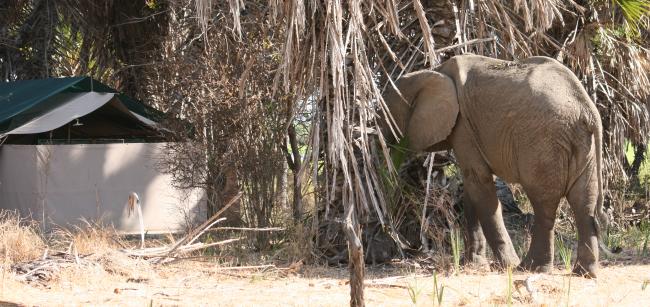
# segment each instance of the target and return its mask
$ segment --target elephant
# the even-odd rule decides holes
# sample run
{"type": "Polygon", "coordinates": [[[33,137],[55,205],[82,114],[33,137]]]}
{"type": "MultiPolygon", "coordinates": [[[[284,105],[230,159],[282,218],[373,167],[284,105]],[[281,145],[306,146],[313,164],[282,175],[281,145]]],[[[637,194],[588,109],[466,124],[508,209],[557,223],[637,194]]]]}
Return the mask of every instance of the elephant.
{"type": "Polygon", "coordinates": [[[577,260],[572,272],[582,276],[595,278],[598,270],[598,235],[603,197],[602,158],[602,126],[599,112],[576,76],[566,67],[554,59],[538,56],[516,61],[508,61],[470,54],[452,57],[434,69],[417,71],[404,75],[386,89],[383,98],[389,111],[380,128],[389,143],[394,142],[399,136],[407,138],[407,148],[416,152],[432,152],[452,149],[456,157],[464,185],[463,200],[466,224],[464,260],[473,263],[486,265],[486,240],[501,268],[510,266],[537,272],[548,272],[553,269],[554,251],[554,226],[557,209],[562,198],[566,198],[574,214],[578,233],[577,260]],[[508,182],[520,184],[531,202],[534,213],[530,246],[524,259],[521,263],[505,227],[494,183],[494,175],[508,182]]]}

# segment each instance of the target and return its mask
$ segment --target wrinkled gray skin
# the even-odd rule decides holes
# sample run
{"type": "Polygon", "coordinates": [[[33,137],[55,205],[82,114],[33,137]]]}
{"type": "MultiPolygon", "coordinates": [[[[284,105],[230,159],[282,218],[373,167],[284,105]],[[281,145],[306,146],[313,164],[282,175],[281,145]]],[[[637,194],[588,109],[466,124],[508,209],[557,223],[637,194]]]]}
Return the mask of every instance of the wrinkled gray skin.
{"type": "MultiPolygon", "coordinates": [[[[486,239],[501,267],[519,265],[522,269],[547,272],[553,268],[554,245],[554,225],[557,208],[562,197],[566,197],[575,215],[579,241],[577,260],[573,273],[595,278],[598,266],[597,217],[602,207],[601,148],[602,130],[599,113],[578,80],[571,71],[555,60],[544,57],[533,57],[517,62],[511,62],[473,55],[461,55],[448,60],[434,71],[424,70],[405,75],[396,82],[401,95],[390,85],[384,98],[399,130],[408,137],[410,150],[419,151],[434,151],[454,149],[464,180],[464,210],[467,223],[465,259],[470,262],[485,265],[486,239]],[[535,215],[530,248],[525,259],[520,263],[505,227],[492,175],[498,176],[511,183],[520,183],[531,201],[535,215]]],[[[390,142],[391,134],[384,123],[382,130],[390,142]]]]}

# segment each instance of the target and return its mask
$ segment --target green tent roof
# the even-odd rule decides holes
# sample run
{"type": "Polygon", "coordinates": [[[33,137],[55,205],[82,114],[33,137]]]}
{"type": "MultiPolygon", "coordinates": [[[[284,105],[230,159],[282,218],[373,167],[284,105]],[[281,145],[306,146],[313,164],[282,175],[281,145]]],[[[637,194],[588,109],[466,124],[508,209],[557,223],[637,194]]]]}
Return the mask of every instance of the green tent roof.
{"type": "Polygon", "coordinates": [[[104,84],[89,77],[70,77],[66,78],[55,78],[35,80],[26,80],[11,82],[0,82],[0,132],[8,131],[21,125],[59,106],[60,102],[52,97],[60,93],[92,92],[116,93],[120,101],[131,111],[147,118],[157,121],[162,118],[162,112],[147,106],[140,102],[127,96],[104,84]]]}

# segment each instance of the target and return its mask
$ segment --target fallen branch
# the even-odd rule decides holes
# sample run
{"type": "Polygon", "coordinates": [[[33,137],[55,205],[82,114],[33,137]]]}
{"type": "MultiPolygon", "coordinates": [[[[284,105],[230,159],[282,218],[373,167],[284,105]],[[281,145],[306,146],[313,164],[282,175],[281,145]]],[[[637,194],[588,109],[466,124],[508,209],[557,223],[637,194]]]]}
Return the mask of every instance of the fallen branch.
{"type": "Polygon", "coordinates": [[[271,264],[267,265],[247,266],[222,267],[213,268],[211,271],[233,270],[252,270],[259,269],[276,268],[276,266],[271,264]]]}
{"type": "Polygon", "coordinates": [[[189,234],[180,240],[170,249],[169,254],[170,255],[178,248],[182,245],[186,244],[190,239],[188,238],[192,238],[192,240],[197,237],[197,233],[202,233],[212,225],[226,210],[240,199],[242,195],[242,192],[240,192],[235,196],[222,208],[215,214],[207,220],[204,223],[189,234]]]}
{"type": "Polygon", "coordinates": [[[261,232],[266,231],[283,231],[286,229],[278,227],[258,228],[235,227],[216,227],[218,228],[213,228],[209,230],[211,231],[226,230],[230,230],[251,231],[257,231],[261,232]]]}
{"type": "Polygon", "coordinates": [[[202,243],[202,242],[184,245],[184,246],[176,248],[175,253],[172,257],[170,254],[170,247],[162,247],[152,248],[133,250],[120,250],[123,252],[131,256],[141,257],[148,258],[161,258],[159,259],[169,258],[173,259],[178,258],[177,255],[211,247],[230,243],[235,242],[241,240],[241,238],[234,238],[212,243],[202,243]]]}
{"type": "Polygon", "coordinates": [[[392,284],[374,283],[364,283],[365,287],[374,288],[395,288],[408,289],[409,287],[402,285],[392,284]]]}
{"type": "Polygon", "coordinates": [[[180,255],[198,250],[239,241],[242,238],[230,239],[212,243],[193,243],[214,225],[222,221],[226,220],[226,218],[218,218],[243,195],[241,192],[235,196],[222,208],[215,214],[207,220],[200,226],[170,246],[157,247],[153,248],[143,248],[134,250],[130,249],[120,250],[130,256],[146,258],[153,263],[166,263],[180,259],[180,255]]]}
{"type": "Polygon", "coordinates": [[[213,226],[218,223],[226,220],[226,218],[221,218],[214,221],[200,231],[191,239],[187,245],[191,245],[193,243],[203,234],[209,229],[213,226]]]}
{"type": "Polygon", "coordinates": [[[197,243],[185,246],[183,248],[179,249],[180,253],[185,253],[198,250],[220,245],[222,245],[234,242],[239,241],[242,239],[240,238],[234,238],[212,243],[197,243]]]}
{"type": "Polygon", "coordinates": [[[53,253],[47,254],[37,260],[27,261],[16,263],[10,266],[10,269],[17,274],[16,279],[29,282],[47,282],[62,268],[73,266],[92,265],[92,261],[84,259],[90,255],[81,255],[62,252],[57,252],[53,253]]]}

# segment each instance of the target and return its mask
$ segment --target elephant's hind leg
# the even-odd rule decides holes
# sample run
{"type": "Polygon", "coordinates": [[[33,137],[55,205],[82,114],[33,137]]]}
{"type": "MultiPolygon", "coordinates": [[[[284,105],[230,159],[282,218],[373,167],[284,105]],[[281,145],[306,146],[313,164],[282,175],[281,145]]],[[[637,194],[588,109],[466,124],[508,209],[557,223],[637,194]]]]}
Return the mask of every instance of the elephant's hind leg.
{"type": "Polygon", "coordinates": [[[595,218],[595,210],[599,193],[596,167],[594,161],[590,160],[585,169],[571,188],[567,196],[567,199],[574,213],[578,234],[577,262],[573,270],[575,274],[586,277],[595,278],[598,267],[598,255],[597,226],[595,218]]]}
{"type": "Polygon", "coordinates": [[[530,246],[525,258],[520,265],[520,269],[538,272],[549,272],[553,269],[554,251],[554,233],[553,229],[557,210],[561,196],[538,189],[534,187],[529,187],[526,191],[534,210],[534,221],[530,246]]]}

